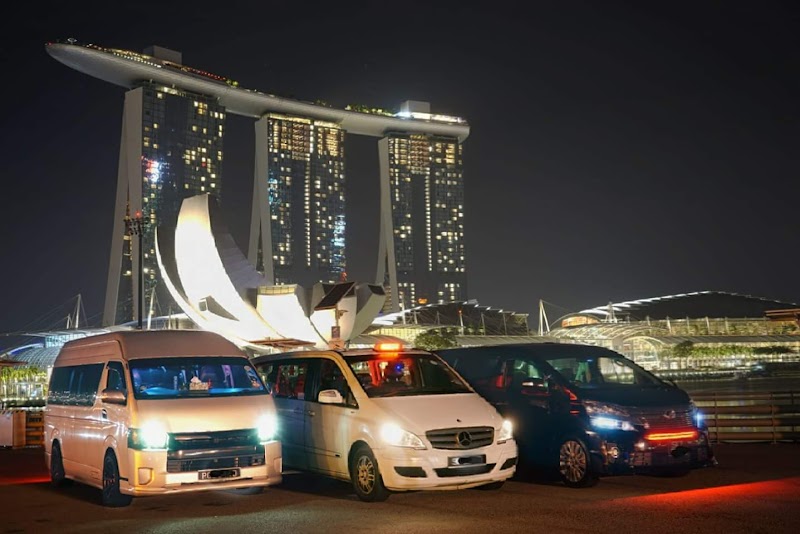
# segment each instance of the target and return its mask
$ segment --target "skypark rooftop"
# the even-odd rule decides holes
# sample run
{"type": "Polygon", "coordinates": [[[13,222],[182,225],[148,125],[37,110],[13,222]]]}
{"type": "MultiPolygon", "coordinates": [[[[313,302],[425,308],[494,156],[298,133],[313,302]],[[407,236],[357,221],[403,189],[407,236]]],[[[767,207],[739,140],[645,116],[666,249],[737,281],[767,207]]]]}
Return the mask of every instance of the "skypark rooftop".
{"type": "Polygon", "coordinates": [[[469,136],[469,126],[463,118],[435,114],[402,112],[393,115],[369,113],[357,110],[344,110],[273,95],[254,90],[242,88],[233,80],[174,62],[131,51],[107,48],[91,44],[81,44],[71,39],[67,42],[51,42],[46,44],[46,51],[58,61],[76,70],[97,78],[129,89],[135,87],[144,80],[197,93],[216,97],[221,105],[230,113],[258,119],[269,113],[275,112],[333,122],[338,124],[349,133],[378,137],[394,132],[438,135],[458,138],[460,143],[469,136]]]}

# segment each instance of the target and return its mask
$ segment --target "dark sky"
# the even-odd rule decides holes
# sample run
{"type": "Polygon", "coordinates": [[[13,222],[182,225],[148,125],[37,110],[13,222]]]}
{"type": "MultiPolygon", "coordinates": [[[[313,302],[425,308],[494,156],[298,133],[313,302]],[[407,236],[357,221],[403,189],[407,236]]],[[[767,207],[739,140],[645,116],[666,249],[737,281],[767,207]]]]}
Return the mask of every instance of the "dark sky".
{"type": "MultiPolygon", "coordinates": [[[[696,2],[485,2],[470,8],[466,2],[215,2],[212,8],[204,2],[71,2],[18,4],[21,16],[5,19],[3,48],[2,171],[0,261],[0,333],[27,328],[80,293],[92,322],[99,323],[108,266],[124,90],[65,67],[45,53],[45,41],[72,37],[104,46],[136,50],[155,44],[181,51],[186,64],[238,80],[242,86],[305,100],[323,99],[338,107],[355,102],[391,108],[407,99],[430,101],[433,111],[467,118],[472,132],[464,146],[466,240],[469,296],[488,306],[531,313],[530,326],[535,329],[538,299],[548,301],[550,320],[566,312],[617,301],[704,290],[728,291],[800,303],[799,172],[800,12],[797,2],[696,2]]],[[[348,275],[355,280],[373,282],[377,251],[377,155],[373,138],[348,137],[348,275]]],[[[246,250],[253,173],[253,122],[229,115],[222,204],[235,239],[246,250]]]]}

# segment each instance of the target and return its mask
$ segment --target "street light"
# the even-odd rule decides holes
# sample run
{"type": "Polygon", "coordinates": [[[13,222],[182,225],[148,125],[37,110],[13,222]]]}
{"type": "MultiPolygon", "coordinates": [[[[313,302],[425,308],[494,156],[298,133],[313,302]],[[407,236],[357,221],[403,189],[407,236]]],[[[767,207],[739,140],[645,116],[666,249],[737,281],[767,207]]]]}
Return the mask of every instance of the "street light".
{"type": "Polygon", "coordinates": [[[144,287],[143,264],[143,236],[147,222],[141,211],[137,211],[134,217],[126,214],[125,220],[126,235],[130,236],[137,235],[139,239],[138,240],[139,257],[138,260],[138,330],[143,328],[144,287]]]}

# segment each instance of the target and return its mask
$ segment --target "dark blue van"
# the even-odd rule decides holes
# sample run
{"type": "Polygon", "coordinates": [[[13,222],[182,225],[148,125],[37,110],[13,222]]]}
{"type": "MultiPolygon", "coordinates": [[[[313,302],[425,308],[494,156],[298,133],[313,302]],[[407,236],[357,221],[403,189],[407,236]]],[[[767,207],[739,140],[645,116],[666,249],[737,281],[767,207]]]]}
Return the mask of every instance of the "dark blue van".
{"type": "Polygon", "coordinates": [[[444,349],[434,351],[444,359],[503,415],[512,421],[520,455],[520,471],[530,468],[555,472],[568,487],[585,487],[594,485],[600,476],[649,472],[676,476],[686,474],[692,469],[716,464],[702,417],[687,393],[673,383],[664,381],[618,353],[602,347],[576,344],[533,343],[444,349]]]}

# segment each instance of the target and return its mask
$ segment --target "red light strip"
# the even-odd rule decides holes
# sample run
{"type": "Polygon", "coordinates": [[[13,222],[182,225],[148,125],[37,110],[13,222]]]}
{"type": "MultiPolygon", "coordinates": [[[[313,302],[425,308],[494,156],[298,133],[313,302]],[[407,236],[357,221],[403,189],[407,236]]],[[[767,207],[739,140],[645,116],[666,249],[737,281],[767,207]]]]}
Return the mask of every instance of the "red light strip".
{"type": "Polygon", "coordinates": [[[650,433],[645,435],[645,439],[649,441],[673,441],[692,440],[697,438],[698,434],[696,430],[691,430],[689,431],[659,432],[650,433]]]}

